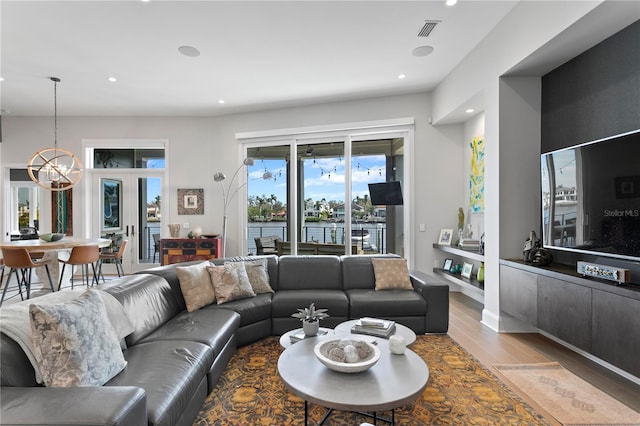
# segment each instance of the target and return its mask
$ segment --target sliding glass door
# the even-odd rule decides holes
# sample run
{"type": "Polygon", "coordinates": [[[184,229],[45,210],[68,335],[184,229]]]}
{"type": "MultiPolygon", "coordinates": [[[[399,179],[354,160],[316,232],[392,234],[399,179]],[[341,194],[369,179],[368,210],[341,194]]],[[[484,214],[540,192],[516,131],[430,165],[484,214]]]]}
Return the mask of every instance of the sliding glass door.
{"type": "Polygon", "coordinates": [[[335,139],[311,139],[297,140],[284,144],[247,146],[246,154],[256,161],[247,170],[247,253],[259,253],[260,244],[256,245],[256,239],[264,238],[268,241],[279,239],[280,254],[343,254],[404,253],[404,210],[401,202],[374,204],[371,198],[369,184],[396,182],[401,189],[404,170],[404,137],[377,138],[361,136],[357,138],[335,139]]]}

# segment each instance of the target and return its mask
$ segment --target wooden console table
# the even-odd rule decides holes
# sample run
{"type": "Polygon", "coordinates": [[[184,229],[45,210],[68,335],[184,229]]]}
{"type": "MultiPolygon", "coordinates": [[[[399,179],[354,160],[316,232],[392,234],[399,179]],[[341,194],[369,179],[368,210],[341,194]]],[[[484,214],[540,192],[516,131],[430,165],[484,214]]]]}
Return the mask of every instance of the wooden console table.
{"type": "Polygon", "coordinates": [[[192,261],[197,260],[210,260],[218,257],[221,252],[222,240],[217,238],[168,238],[160,240],[160,261],[161,265],[192,261]]]}

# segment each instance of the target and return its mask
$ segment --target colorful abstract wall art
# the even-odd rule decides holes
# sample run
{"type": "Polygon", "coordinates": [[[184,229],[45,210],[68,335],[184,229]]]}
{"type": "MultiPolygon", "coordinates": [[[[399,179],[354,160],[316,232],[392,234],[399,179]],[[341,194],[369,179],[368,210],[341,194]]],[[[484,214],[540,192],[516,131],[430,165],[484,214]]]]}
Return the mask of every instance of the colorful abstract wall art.
{"type": "Polygon", "coordinates": [[[473,139],[470,144],[471,150],[470,190],[470,212],[475,213],[484,212],[485,206],[484,192],[485,190],[485,143],[483,137],[478,136],[473,139]]]}

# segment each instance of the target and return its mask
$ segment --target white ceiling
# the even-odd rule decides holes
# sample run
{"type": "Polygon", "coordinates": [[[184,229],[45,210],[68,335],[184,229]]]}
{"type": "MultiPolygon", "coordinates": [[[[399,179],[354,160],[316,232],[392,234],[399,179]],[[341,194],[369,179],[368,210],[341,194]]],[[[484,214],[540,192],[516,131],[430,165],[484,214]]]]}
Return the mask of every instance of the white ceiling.
{"type": "Polygon", "coordinates": [[[213,116],[243,111],[429,90],[433,89],[514,6],[516,1],[460,1],[453,7],[446,6],[444,0],[420,1],[152,1],[4,1],[0,2],[1,34],[1,115],[53,115],[53,84],[48,77],[58,77],[58,115],[76,115],[213,116]],[[178,46],[194,46],[201,51],[200,57],[188,57],[178,53],[178,46]],[[414,57],[411,50],[424,44],[435,48],[430,56],[414,57]],[[428,37],[417,36],[425,21],[440,21],[428,37]],[[119,79],[115,84],[106,80],[110,75],[119,79]]]}

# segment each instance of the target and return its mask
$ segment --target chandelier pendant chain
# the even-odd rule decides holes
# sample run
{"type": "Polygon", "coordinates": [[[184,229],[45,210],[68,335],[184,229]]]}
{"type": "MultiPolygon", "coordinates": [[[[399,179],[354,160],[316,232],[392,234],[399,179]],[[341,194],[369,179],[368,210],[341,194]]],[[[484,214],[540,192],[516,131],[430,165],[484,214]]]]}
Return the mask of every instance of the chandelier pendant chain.
{"type": "Polygon", "coordinates": [[[54,78],[51,79],[54,81],[54,142],[55,154],[57,157],[57,149],[58,145],[57,140],[57,84],[59,80],[60,79],[54,78]]]}

